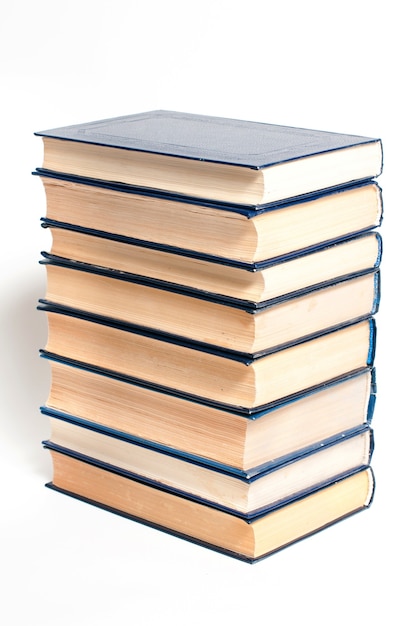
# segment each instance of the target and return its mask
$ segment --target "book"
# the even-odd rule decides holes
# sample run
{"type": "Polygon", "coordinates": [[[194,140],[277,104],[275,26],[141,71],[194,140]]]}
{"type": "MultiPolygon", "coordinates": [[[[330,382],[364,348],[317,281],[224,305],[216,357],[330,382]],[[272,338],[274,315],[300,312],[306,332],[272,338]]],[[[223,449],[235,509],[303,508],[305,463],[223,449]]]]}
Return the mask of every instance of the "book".
{"type": "Polygon", "coordinates": [[[280,505],[264,514],[249,520],[243,518],[231,512],[219,509],[158,487],[148,485],[139,480],[105,468],[96,463],[51,450],[53,469],[53,481],[47,485],[53,489],[128,518],[151,526],[248,562],[255,562],[293,543],[370,506],[374,491],[374,478],[371,468],[362,469],[324,486],[317,486],[308,493],[280,505]]]}
{"type": "Polygon", "coordinates": [[[49,440],[43,442],[44,447],[97,463],[127,477],[132,477],[150,485],[162,487],[168,491],[175,492],[218,508],[228,510],[249,519],[276,507],[279,503],[306,492],[317,485],[324,485],[369,465],[373,447],[372,432],[368,425],[342,433],[336,438],[316,443],[310,447],[279,459],[274,459],[248,473],[236,473],[234,468],[221,464],[209,464],[204,460],[195,456],[179,455],[176,450],[157,447],[153,444],[124,437],[121,433],[110,433],[74,419],[76,418],[50,417],[51,434],[49,440]]]}
{"type": "Polygon", "coordinates": [[[374,178],[382,172],[382,148],[380,139],[269,124],[160,110],[95,121],[36,132],[44,140],[44,153],[43,170],[167,191],[188,196],[239,204],[260,205],[374,178]]]}
{"type": "Polygon", "coordinates": [[[377,232],[362,234],[312,251],[280,257],[271,263],[252,266],[235,266],[181,254],[172,253],[160,249],[118,241],[55,225],[49,225],[53,236],[51,251],[42,253],[45,263],[73,265],[77,262],[86,270],[91,269],[102,274],[136,282],[199,296],[222,303],[226,302],[254,309],[271,303],[281,297],[300,293],[315,287],[324,286],[338,279],[354,276],[379,269],[382,253],[382,240],[377,232]]]}
{"type": "Polygon", "coordinates": [[[383,211],[381,190],[375,182],[356,185],[290,202],[278,203],[262,210],[238,205],[229,205],[141,190],[136,188],[54,174],[43,173],[41,177],[45,189],[47,213],[44,223],[64,224],[106,237],[161,247],[172,252],[188,252],[203,257],[250,265],[261,263],[273,258],[331,243],[345,237],[367,231],[380,225],[383,211]]]}
{"type": "Polygon", "coordinates": [[[263,407],[283,398],[323,383],[329,380],[372,365],[375,349],[375,323],[373,318],[345,326],[310,339],[257,356],[218,349],[210,345],[191,341],[177,341],[170,336],[152,332],[104,318],[97,319],[87,314],[44,304],[39,307],[45,311],[48,321],[48,339],[45,351],[116,372],[164,389],[176,390],[195,398],[202,397],[224,406],[243,407],[248,410],[263,407]]]}
{"type": "Polygon", "coordinates": [[[96,267],[69,261],[64,264],[52,259],[46,264],[47,276],[47,286],[45,298],[40,302],[71,310],[83,311],[98,318],[103,317],[166,333],[176,337],[200,341],[222,348],[252,354],[258,354],[303,338],[310,337],[351,322],[370,317],[376,313],[379,301],[379,273],[370,273],[339,281],[297,296],[284,298],[274,304],[253,310],[236,304],[213,302],[205,297],[186,294],[142,283],[120,274],[105,275],[96,267]]]}
{"type": "Polygon", "coordinates": [[[50,365],[51,381],[48,398],[41,410],[47,417],[75,420],[91,428],[96,428],[136,440],[152,442],[157,446],[175,450],[190,457],[200,457],[208,462],[226,465],[246,474],[274,459],[289,455],[323,441],[338,437],[343,432],[359,428],[371,422],[376,398],[375,370],[368,369],[328,382],[305,393],[301,393],[264,410],[248,412],[221,408],[214,402],[195,401],[176,392],[167,393],[97,367],[43,353],[50,365]]]}

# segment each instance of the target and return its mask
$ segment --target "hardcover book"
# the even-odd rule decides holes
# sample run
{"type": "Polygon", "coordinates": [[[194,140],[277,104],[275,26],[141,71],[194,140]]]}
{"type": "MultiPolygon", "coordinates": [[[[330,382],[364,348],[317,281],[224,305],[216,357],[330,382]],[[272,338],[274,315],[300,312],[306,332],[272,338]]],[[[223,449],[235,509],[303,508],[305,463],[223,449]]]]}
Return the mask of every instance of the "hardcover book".
{"type": "Polygon", "coordinates": [[[192,254],[205,258],[217,257],[227,263],[253,265],[302,250],[306,250],[372,229],[380,224],[383,210],[381,190],[374,182],[356,185],[293,202],[280,203],[260,209],[238,205],[221,204],[147,191],[83,179],[42,173],[42,179],[46,197],[47,214],[45,223],[58,223],[105,237],[160,247],[175,252],[192,254]]]}
{"type": "Polygon", "coordinates": [[[324,287],[310,290],[297,296],[282,298],[272,304],[252,310],[242,304],[214,302],[202,295],[181,293],[175,289],[165,289],[138,281],[117,273],[104,274],[100,268],[69,261],[63,264],[51,258],[47,266],[47,291],[42,303],[59,306],[64,309],[83,311],[98,318],[103,317],[172,335],[174,337],[200,341],[222,348],[250,354],[258,354],[268,352],[279,346],[310,337],[351,322],[370,317],[376,313],[379,300],[379,273],[369,273],[331,283],[324,287]]]}
{"type": "Polygon", "coordinates": [[[162,448],[151,443],[124,436],[121,432],[111,433],[74,417],[50,416],[51,438],[43,443],[46,448],[69,454],[74,454],[79,458],[90,460],[128,477],[136,478],[147,484],[158,486],[219,508],[231,511],[247,519],[252,518],[273,508],[279,503],[306,492],[317,485],[328,484],[336,479],[369,465],[373,446],[372,431],[367,424],[355,429],[341,433],[335,438],[316,442],[310,447],[298,450],[291,455],[272,460],[247,472],[236,472],[235,468],[222,464],[209,463],[200,457],[178,453],[176,449],[162,448]]]}
{"type": "Polygon", "coordinates": [[[159,189],[188,196],[239,204],[260,205],[374,178],[380,174],[382,167],[382,148],[380,139],[269,124],[160,110],[74,125],[37,132],[44,140],[44,170],[153,189],[159,189]]]}
{"type": "Polygon", "coordinates": [[[44,262],[74,267],[77,263],[80,269],[94,271],[109,276],[115,276],[123,280],[162,288],[250,309],[255,309],[272,303],[285,296],[299,294],[310,289],[327,285],[337,280],[371,272],[379,268],[382,254],[382,241],[378,233],[372,232],[343,240],[337,243],[301,253],[279,257],[268,263],[249,266],[221,262],[217,259],[203,259],[190,256],[184,252],[175,253],[130,241],[124,242],[72,229],[60,224],[47,222],[53,236],[51,253],[43,252],[44,262]]]}
{"type": "Polygon", "coordinates": [[[328,485],[318,486],[302,496],[281,504],[266,513],[249,520],[229,512],[143,482],[104,467],[98,463],[78,458],[74,455],[51,450],[53,465],[53,480],[48,486],[56,490],[107,510],[121,515],[248,562],[255,562],[293,543],[370,506],[374,490],[374,478],[371,468],[361,469],[328,485]]]}
{"type": "Polygon", "coordinates": [[[373,318],[346,326],[307,340],[277,349],[273,352],[257,356],[222,350],[196,342],[179,342],[172,337],[103,319],[49,305],[42,305],[47,314],[49,334],[45,352],[111,370],[166,390],[178,390],[182,393],[196,399],[200,397],[217,402],[220,406],[241,407],[247,410],[259,409],[286,397],[308,389],[332,379],[371,366],[373,362],[375,349],[375,323],[373,318]]]}
{"type": "Polygon", "coordinates": [[[113,434],[121,433],[124,437],[136,440],[152,442],[156,445],[193,457],[200,457],[209,462],[235,468],[236,472],[248,474],[273,459],[292,455],[298,450],[307,448],[321,441],[337,438],[342,432],[358,429],[371,422],[375,403],[375,371],[369,369],[330,381],[313,389],[284,400],[265,410],[249,412],[219,408],[215,402],[195,401],[176,392],[168,393],[100,368],[43,353],[49,362],[51,374],[51,386],[46,404],[41,410],[47,417],[78,421],[113,434]]]}

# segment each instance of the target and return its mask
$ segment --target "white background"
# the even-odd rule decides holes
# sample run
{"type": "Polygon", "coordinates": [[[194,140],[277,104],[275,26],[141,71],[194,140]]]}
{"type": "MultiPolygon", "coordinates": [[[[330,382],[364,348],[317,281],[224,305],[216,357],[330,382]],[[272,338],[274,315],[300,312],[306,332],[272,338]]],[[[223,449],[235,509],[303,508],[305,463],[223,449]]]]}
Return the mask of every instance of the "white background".
{"type": "Polygon", "coordinates": [[[8,1],[2,4],[0,26],[2,278],[1,295],[1,475],[0,519],[1,623],[38,625],[223,624],[283,623],[288,624],[410,624],[414,618],[413,599],[415,554],[413,513],[414,487],[414,391],[413,272],[415,61],[414,24],[409,2],[359,2],[210,0],[206,3],[184,0],[131,0],[8,1]],[[381,180],[385,202],[382,304],[378,319],[378,400],[374,421],[376,448],[373,462],[377,480],[376,497],[371,509],[257,564],[248,565],[115,516],[45,489],[44,485],[51,477],[51,461],[39,442],[48,436],[48,422],[37,410],[49,393],[48,366],[37,355],[46,340],[46,322],[35,306],[44,291],[44,270],[38,265],[39,251],[49,247],[48,235],[38,226],[46,210],[41,182],[30,174],[42,161],[42,141],[32,135],[35,130],[161,108],[382,137],[386,164],[381,180]]]}

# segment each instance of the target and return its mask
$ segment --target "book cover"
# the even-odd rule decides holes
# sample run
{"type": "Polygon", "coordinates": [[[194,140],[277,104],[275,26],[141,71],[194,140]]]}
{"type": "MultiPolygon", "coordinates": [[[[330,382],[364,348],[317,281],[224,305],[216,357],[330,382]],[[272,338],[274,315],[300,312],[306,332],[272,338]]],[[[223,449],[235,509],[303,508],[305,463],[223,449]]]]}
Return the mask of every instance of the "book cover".
{"type": "Polygon", "coordinates": [[[285,162],[323,153],[369,143],[379,143],[379,139],[346,134],[263,123],[170,111],[158,110],[84,123],[36,132],[35,135],[144,152],[234,165],[255,169],[259,169],[285,162]]]}

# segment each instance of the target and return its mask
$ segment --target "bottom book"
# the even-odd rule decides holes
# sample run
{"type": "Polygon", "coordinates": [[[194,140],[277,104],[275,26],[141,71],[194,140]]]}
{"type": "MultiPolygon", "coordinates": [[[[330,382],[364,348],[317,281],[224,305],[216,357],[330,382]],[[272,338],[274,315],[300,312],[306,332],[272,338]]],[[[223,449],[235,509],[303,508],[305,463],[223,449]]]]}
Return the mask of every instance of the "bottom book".
{"type": "Polygon", "coordinates": [[[369,466],[323,487],[318,487],[249,521],[228,511],[223,511],[208,505],[122,475],[92,462],[88,462],[67,454],[51,450],[53,465],[53,481],[47,485],[54,489],[105,509],[248,562],[255,562],[340,520],[368,507],[372,500],[374,489],[374,475],[369,466]]]}

